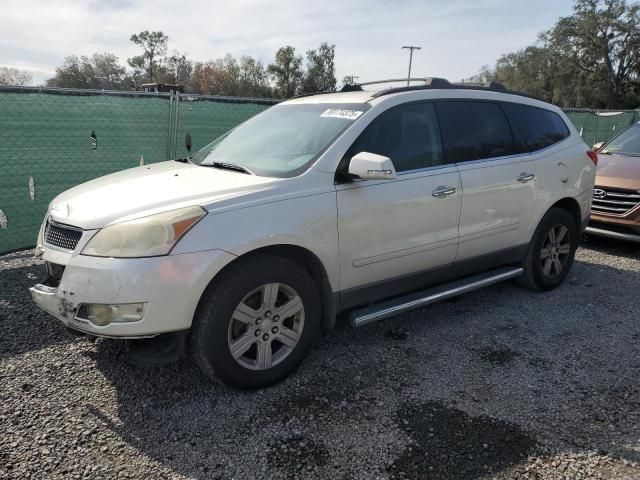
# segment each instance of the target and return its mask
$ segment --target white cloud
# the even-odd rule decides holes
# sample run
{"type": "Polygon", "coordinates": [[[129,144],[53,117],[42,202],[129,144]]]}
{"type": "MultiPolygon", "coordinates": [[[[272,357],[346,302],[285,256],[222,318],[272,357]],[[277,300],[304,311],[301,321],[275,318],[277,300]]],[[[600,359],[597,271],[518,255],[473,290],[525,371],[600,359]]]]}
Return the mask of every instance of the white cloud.
{"type": "Polygon", "coordinates": [[[336,44],[337,78],[355,73],[362,80],[406,75],[408,52],[399,50],[402,45],[411,44],[423,46],[414,57],[415,76],[443,76],[455,80],[476,73],[483,64],[492,64],[500,54],[525,46],[535,41],[537,33],[551,26],[559,16],[570,14],[572,0],[511,1],[487,0],[451,0],[447,2],[408,0],[367,0],[308,2],[297,0],[264,1],[242,0],[223,2],[207,0],[185,0],[178,2],[167,0],[2,0],[0,4],[0,64],[28,70],[39,83],[48,78],[68,54],[89,55],[97,51],[115,52],[125,64],[126,58],[139,53],[129,40],[130,34],[144,30],[161,30],[170,36],[169,49],[188,52],[190,58],[203,60],[221,56],[228,52],[238,56],[244,54],[252,55],[268,63],[279,46],[293,44],[301,54],[325,41],[336,44]]]}

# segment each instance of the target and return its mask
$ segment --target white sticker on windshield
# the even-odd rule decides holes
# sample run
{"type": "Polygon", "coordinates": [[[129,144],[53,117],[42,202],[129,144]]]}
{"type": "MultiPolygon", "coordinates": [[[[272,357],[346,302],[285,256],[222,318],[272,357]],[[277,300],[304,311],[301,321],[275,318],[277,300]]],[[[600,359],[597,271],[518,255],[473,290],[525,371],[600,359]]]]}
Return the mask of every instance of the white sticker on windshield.
{"type": "Polygon", "coordinates": [[[355,110],[341,109],[326,109],[321,115],[321,117],[341,118],[343,119],[354,120],[358,118],[364,112],[355,110]]]}

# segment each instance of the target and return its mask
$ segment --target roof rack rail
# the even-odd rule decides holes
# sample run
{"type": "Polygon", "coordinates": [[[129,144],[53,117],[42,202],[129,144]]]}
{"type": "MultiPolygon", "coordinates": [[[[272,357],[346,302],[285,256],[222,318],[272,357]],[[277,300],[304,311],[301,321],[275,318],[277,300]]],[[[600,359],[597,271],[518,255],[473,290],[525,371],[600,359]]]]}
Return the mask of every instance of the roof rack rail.
{"type": "Polygon", "coordinates": [[[342,92],[363,91],[363,86],[374,85],[386,83],[411,82],[424,82],[424,85],[433,88],[450,88],[451,84],[449,81],[443,78],[433,77],[418,77],[416,78],[404,78],[388,79],[365,82],[354,84],[345,84],[340,91],[342,92]]]}
{"type": "Polygon", "coordinates": [[[371,97],[375,98],[394,93],[409,91],[428,89],[463,89],[496,91],[506,93],[511,93],[521,95],[517,92],[511,92],[502,84],[498,82],[474,83],[452,83],[445,79],[436,77],[429,77],[422,79],[426,83],[423,85],[417,85],[393,88],[379,91],[374,93],[371,97]]]}
{"type": "MultiPolygon", "coordinates": [[[[436,77],[425,77],[423,78],[409,78],[410,82],[420,81],[425,83],[422,85],[411,85],[400,87],[394,87],[383,90],[372,92],[371,98],[376,98],[390,94],[420,90],[437,89],[455,89],[491,91],[510,94],[540,100],[539,98],[522,92],[514,91],[507,89],[502,83],[493,81],[481,83],[470,83],[466,82],[456,83],[451,83],[447,79],[436,77]]],[[[407,82],[406,78],[402,79],[394,79],[366,82],[355,84],[347,84],[342,88],[341,92],[356,91],[363,91],[362,86],[387,83],[407,82]]]]}

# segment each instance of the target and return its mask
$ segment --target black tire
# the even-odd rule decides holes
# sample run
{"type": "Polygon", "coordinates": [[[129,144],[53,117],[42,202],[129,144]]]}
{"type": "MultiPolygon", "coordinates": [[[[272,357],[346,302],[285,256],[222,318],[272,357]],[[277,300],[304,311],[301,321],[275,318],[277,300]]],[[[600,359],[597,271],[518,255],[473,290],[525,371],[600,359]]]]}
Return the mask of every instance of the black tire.
{"type": "MultiPolygon", "coordinates": [[[[229,386],[242,389],[252,389],[264,387],[278,382],[295,370],[307,354],[320,328],[321,322],[321,305],[319,292],[313,279],[307,271],[297,263],[284,257],[268,255],[241,260],[222,273],[205,292],[198,308],[190,334],[190,347],[192,355],[205,374],[213,380],[219,380],[229,386]],[[289,292],[293,291],[302,302],[302,326],[295,347],[291,348],[279,343],[274,333],[269,343],[269,351],[285,348],[280,355],[285,357],[269,368],[259,369],[244,366],[241,362],[249,363],[254,344],[237,361],[231,353],[232,331],[237,327],[246,328],[246,332],[240,332],[237,339],[244,338],[252,331],[256,332],[255,349],[255,368],[259,368],[258,350],[267,343],[260,341],[263,335],[269,336],[270,330],[258,334],[258,330],[266,325],[263,318],[261,325],[246,324],[233,319],[234,313],[247,296],[264,286],[279,284],[289,292]]],[[[268,329],[276,327],[277,314],[272,314],[268,329]]],[[[298,313],[298,320],[293,317],[281,320],[280,327],[284,331],[284,321],[300,322],[298,313]]],[[[276,290],[276,297],[286,297],[281,290],[276,290]]]]}
{"type": "Polygon", "coordinates": [[[529,247],[523,264],[524,274],[517,280],[521,285],[534,290],[548,291],[555,288],[563,282],[571,268],[579,241],[578,227],[572,215],[565,209],[554,207],[547,212],[537,228],[529,247]],[[555,248],[550,241],[550,232],[553,228],[557,239],[564,231],[564,235],[555,248]]]}

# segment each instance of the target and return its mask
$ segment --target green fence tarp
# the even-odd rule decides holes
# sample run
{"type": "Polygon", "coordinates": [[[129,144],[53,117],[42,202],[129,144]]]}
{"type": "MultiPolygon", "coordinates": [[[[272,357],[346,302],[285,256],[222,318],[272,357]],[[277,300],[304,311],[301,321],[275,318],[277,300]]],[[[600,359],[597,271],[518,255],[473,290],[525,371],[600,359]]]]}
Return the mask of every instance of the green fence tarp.
{"type": "MultiPolygon", "coordinates": [[[[171,94],[152,94],[61,89],[0,87],[0,253],[29,247],[35,244],[37,233],[50,200],[66,189],[105,174],[139,165],[141,157],[147,163],[186,156],[185,135],[190,135],[194,152],[243,121],[274,104],[276,100],[223,97],[211,97],[183,94],[178,98],[171,94]]],[[[588,145],[607,140],[631,124],[640,120],[640,111],[625,111],[565,110],[588,145]]]]}
{"type": "Polygon", "coordinates": [[[276,101],[252,99],[232,99],[184,95],[179,103],[168,94],[107,94],[100,92],[23,89],[0,88],[0,253],[33,246],[40,226],[51,198],[71,187],[100,176],[139,165],[141,158],[147,163],[186,156],[185,135],[191,135],[194,152],[233,127],[268,107],[276,101]]]}
{"type": "Polygon", "coordinates": [[[640,120],[640,111],[636,110],[632,111],[610,111],[564,110],[567,116],[575,126],[586,143],[590,146],[596,143],[608,140],[632,124],[640,120]]]}

